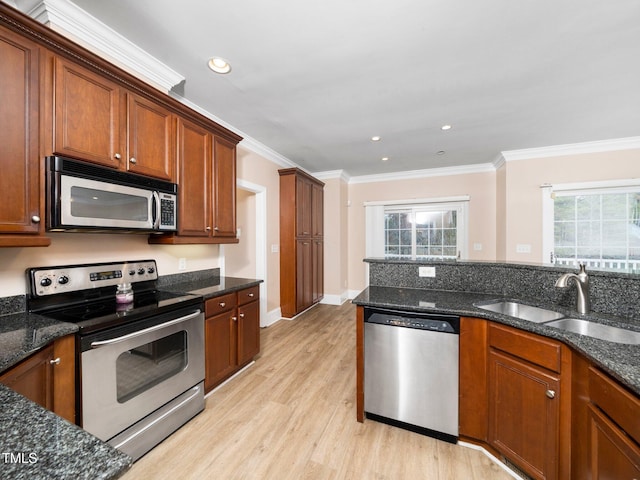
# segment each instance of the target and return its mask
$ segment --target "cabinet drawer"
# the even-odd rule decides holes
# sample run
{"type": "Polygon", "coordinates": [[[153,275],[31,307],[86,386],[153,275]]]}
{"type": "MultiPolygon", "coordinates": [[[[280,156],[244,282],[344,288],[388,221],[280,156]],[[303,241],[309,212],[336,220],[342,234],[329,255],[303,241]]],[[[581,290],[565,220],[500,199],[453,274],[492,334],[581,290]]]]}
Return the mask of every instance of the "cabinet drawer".
{"type": "Polygon", "coordinates": [[[236,296],[235,292],[223,295],[207,300],[205,304],[205,316],[208,317],[230,310],[236,307],[236,296]]]}
{"type": "Polygon", "coordinates": [[[238,304],[241,305],[254,301],[259,299],[259,286],[255,286],[253,287],[238,291],[238,304]]]}
{"type": "Polygon", "coordinates": [[[552,371],[560,373],[561,367],[561,344],[557,342],[532,334],[500,325],[490,324],[489,331],[489,346],[500,350],[552,371]]]}
{"type": "Polygon", "coordinates": [[[631,437],[640,444],[640,422],[638,422],[638,413],[640,410],[640,400],[596,368],[590,367],[589,372],[589,393],[591,402],[597,406],[616,423],[631,437]]]}

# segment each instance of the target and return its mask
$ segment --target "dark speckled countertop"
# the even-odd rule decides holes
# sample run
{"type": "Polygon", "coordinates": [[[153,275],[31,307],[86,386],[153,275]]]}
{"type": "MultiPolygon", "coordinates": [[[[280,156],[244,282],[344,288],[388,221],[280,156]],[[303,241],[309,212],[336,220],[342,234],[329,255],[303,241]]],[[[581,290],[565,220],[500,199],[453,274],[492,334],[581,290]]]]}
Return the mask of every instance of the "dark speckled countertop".
{"type": "MultiPolygon", "coordinates": [[[[375,286],[369,286],[354,299],[353,303],[363,306],[406,310],[424,312],[436,312],[488,319],[520,329],[562,341],[598,365],[640,396],[640,345],[631,345],[610,342],[576,334],[555,328],[478,308],[477,304],[490,303],[496,300],[519,300],[515,298],[506,298],[493,294],[375,286]]],[[[590,314],[579,318],[639,331],[638,326],[626,322],[621,318],[609,315],[590,314]]],[[[576,313],[550,304],[521,301],[527,304],[557,311],[571,317],[579,317],[576,313]]]]}
{"type": "Polygon", "coordinates": [[[188,281],[163,285],[162,289],[166,291],[188,293],[202,296],[206,299],[259,285],[263,280],[234,277],[221,276],[223,277],[214,277],[197,279],[193,279],[188,281]]]}

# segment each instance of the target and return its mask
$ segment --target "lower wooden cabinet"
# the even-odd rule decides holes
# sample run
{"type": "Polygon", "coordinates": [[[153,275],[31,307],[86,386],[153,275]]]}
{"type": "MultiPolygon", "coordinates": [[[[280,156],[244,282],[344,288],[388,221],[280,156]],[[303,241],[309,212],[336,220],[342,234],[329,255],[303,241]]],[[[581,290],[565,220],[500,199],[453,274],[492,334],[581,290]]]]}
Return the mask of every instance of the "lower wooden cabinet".
{"type": "Polygon", "coordinates": [[[72,334],[57,340],[32,355],[7,371],[0,375],[0,381],[22,395],[59,415],[72,423],[76,423],[75,406],[75,338],[72,334]]]}
{"type": "Polygon", "coordinates": [[[205,391],[209,391],[250,362],[260,351],[259,289],[255,286],[232,293],[223,295],[207,300],[205,306],[206,315],[205,324],[205,391]]]}

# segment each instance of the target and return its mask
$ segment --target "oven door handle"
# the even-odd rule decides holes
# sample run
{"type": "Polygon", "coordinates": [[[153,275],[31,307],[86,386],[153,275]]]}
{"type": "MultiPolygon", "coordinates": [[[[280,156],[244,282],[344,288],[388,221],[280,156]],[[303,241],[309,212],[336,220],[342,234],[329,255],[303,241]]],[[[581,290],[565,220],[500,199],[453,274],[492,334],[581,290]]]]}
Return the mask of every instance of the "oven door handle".
{"type": "Polygon", "coordinates": [[[118,343],[150,333],[194,318],[201,314],[200,309],[198,311],[188,315],[157,325],[135,332],[119,337],[107,340],[91,342],[91,348],[97,348],[118,343]]]}

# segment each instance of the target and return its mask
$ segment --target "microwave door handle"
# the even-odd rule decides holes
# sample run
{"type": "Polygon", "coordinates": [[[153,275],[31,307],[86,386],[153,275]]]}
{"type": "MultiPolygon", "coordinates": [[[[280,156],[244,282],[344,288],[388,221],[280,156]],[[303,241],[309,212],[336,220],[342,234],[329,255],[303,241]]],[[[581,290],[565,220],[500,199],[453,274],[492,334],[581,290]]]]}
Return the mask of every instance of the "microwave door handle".
{"type": "Polygon", "coordinates": [[[152,196],[153,194],[153,211],[154,215],[152,221],[152,225],[155,230],[159,229],[161,216],[161,204],[159,195],[157,191],[153,191],[152,196]]]}
{"type": "Polygon", "coordinates": [[[157,325],[135,332],[115,338],[102,341],[91,342],[91,348],[97,348],[118,343],[150,333],[178,323],[186,321],[196,317],[202,313],[199,310],[191,314],[157,325]]]}

